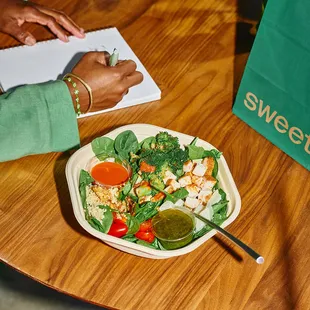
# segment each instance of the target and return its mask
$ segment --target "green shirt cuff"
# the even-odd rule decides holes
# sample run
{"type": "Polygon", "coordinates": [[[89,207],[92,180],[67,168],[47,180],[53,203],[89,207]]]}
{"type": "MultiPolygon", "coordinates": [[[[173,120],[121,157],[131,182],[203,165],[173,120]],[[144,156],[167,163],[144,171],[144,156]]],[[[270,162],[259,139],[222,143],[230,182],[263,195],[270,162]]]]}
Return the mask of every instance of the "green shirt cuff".
{"type": "Polygon", "coordinates": [[[7,92],[0,96],[0,161],[5,161],[15,159],[32,154],[38,154],[52,152],[65,151],[79,146],[80,141],[76,116],[68,87],[63,81],[54,81],[45,83],[23,86],[7,92]]]}
{"type": "Polygon", "coordinates": [[[74,148],[79,147],[80,143],[77,120],[73,105],[71,96],[68,88],[65,82],[61,81],[56,81],[51,83],[41,84],[42,90],[44,92],[45,96],[46,103],[48,107],[48,116],[50,120],[50,144],[51,150],[56,151],[65,151],[74,148]]]}

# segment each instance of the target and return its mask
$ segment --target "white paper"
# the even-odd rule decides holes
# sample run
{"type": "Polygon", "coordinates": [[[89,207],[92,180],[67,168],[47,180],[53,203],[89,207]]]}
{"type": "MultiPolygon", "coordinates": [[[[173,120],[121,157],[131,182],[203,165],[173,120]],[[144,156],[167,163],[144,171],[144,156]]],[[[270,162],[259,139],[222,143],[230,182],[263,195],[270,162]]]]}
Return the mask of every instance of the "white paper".
{"type": "Polygon", "coordinates": [[[103,30],[87,33],[85,39],[78,39],[74,37],[70,37],[70,43],[65,43],[57,39],[38,43],[34,46],[23,46],[0,50],[0,83],[5,91],[20,85],[40,83],[61,78],[73,68],[85,52],[92,51],[102,51],[106,50],[112,54],[114,48],[118,49],[120,55],[120,59],[131,59],[136,62],[138,71],[142,72],[144,79],[142,83],[129,89],[129,92],[118,105],[111,109],[87,114],[85,116],[96,114],[148,102],[158,100],[161,96],[161,92],[157,85],[116,28],[110,28],[103,30]]]}

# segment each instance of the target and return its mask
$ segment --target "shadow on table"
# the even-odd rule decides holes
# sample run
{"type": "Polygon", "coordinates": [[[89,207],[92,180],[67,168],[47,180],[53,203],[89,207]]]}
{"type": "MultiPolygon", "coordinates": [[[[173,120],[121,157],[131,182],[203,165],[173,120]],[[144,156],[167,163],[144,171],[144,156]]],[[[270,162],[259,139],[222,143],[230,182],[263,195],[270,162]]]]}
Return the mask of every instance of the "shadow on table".
{"type": "Polygon", "coordinates": [[[262,12],[262,0],[238,0],[236,29],[235,48],[234,71],[233,96],[236,96],[249,54],[253,44],[255,38],[256,28],[257,22],[260,20],[262,12]]]}
{"type": "Polygon", "coordinates": [[[26,309],[37,310],[80,310],[88,310],[105,309],[100,307],[83,302],[66,295],[62,294],[43,285],[17,272],[4,264],[0,263],[0,310],[22,310],[26,309]]]}
{"type": "Polygon", "coordinates": [[[214,236],[213,237],[214,241],[239,263],[243,262],[243,257],[238,254],[228,243],[227,240],[223,240],[223,239],[216,235],[214,236]]]}
{"type": "Polygon", "coordinates": [[[79,224],[75,218],[72,207],[70,195],[65,174],[65,169],[67,162],[71,155],[67,152],[60,155],[56,161],[54,168],[54,177],[56,185],[58,198],[60,204],[61,212],[67,224],[71,226],[74,230],[83,235],[90,238],[90,236],[79,224]]]}

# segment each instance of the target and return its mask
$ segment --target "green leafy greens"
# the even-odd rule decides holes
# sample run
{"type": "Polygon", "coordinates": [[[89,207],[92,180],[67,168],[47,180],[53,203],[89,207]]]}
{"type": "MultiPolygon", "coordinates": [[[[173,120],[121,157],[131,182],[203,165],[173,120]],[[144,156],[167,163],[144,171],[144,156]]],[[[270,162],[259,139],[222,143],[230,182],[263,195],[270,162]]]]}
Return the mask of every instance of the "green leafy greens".
{"type": "Polygon", "coordinates": [[[157,202],[148,202],[144,204],[140,207],[136,209],[136,211],[135,218],[141,223],[151,218],[158,213],[157,207],[161,204],[161,201],[157,202]]]}
{"type": "Polygon", "coordinates": [[[125,159],[129,159],[129,154],[131,153],[135,153],[137,152],[139,148],[139,144],[137,138],[133,132],[129,130],[128,130],[119,134],[116,138],[114,143],[114,147],[117,153],[118,154],[125,159]]]}
{"type": "Polygon", "coordinates": [[[99,160],[105,160],[106,158],[113,157],[115,156],[114,145],[114,141],[110,138],[106,137],[102,136],[104,137],[99,137],[95,139],[91,142],[92,149],[95,154],[99,160]]]}
{"type": "Polygon", "coordinates": [[[82,169],[80,172],[79,185],[80,196],[81,198],[82,204],[84,209],[87,209],[86,194],[86,187],[94,181],[93,179],[88,172],[82,169]]]}

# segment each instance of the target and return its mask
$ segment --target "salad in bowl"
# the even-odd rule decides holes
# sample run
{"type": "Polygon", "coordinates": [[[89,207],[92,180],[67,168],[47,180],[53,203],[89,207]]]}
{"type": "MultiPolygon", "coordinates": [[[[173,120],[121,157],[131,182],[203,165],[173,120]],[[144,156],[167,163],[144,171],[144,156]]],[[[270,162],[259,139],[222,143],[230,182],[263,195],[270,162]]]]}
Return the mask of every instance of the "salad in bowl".
{"type": "Polygon", "coordinates": [[[85,168],[80,170],[79,177],[79,193],[83,208],[85,219],[91,227],[100,232],[135,244],[162,251],[174,250],[188,245],[209,232],[211,228],[192,216],[192,211],[199,214],[219,225],[227,219],[229,198],[221,186],[218,178],[220,153],[217,149],[207,149],[197,145],[198,138],[193,139],[190,143],[185,145],[180,142],[178,137],[163,130],[140,141],[132,130],[126,130],[119,133],[114,139],[105,136],[94,139],[90,145],[95,156],[89,160],[85,168]]]}

